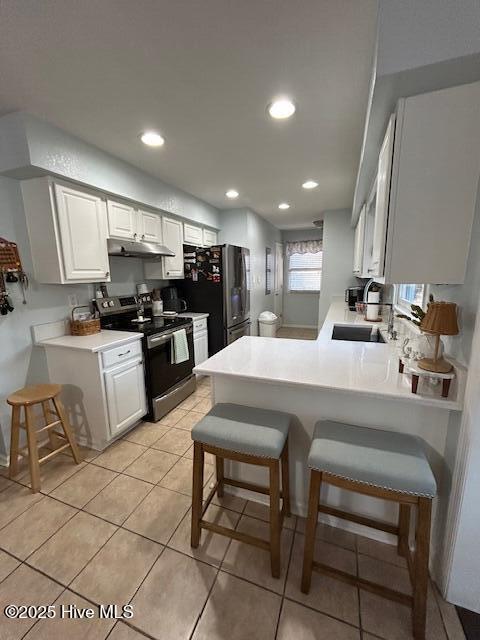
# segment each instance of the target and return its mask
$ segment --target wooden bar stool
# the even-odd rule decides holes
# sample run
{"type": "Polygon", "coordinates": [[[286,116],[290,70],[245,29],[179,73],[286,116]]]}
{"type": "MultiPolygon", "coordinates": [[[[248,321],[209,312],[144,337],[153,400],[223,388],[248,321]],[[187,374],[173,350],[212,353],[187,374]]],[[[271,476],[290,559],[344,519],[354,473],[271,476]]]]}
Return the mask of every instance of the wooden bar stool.
{"type": "Polygon", "coordinates": [[[7,398],[7,403],[12,406],[11,439],[9,475],[11,479],[18,474],[18,456],[28,457],[32,491],[37,493],[40,489],[40,478],[39,465],[49,460],[70,447],[75,464],[80,464],[80,454],[71,430],[65,410],[59,396],[63,386],[56,384],[40,384],[27,387],[16,391],[7,398]],[[47,432],[52,451],[39,459],[38,450],[37,434],[47,432]],[[33,410],[33,406],[41,403],[45,425],[36,430],[33,410]],[[20,428],[26,429],[27,447],[20,450],[19,445],[20,428]],[[25,423],[21,424],[21,408],[24,407],[25,423]],[[63,430],[63,434],[54,430],[59,424],[63,430]]]}
{"type": "Polygon", "coordinates": [[[308,461],[311,472],[308,517],[306,525],[303,569],[301,589],[305,594],[310,591],[312,569],[412,608],[413,634],[416,640],[425,640],[431,513],[431,503],[436,494],[436,482],[419,438],[410,435],[327,421],[316,424],[308,461]],[[333,568],[314,558],[315,537],[319,511],[333,516],[387,532],[398,536],[398,553],[406,558],[413,590],[413,596],[391,589],[333,568]],[[399,503],[399,514],[398,525],[392,525],[320,504],[320,491],[322,482],[357,493],[399,503]],[[414,505],[417,509],[415,552],[411,553],[409,544],[410,512],[414,505]]]}
{"type": "Polygon", "coordinates": [[[286,413],[226,403],[215,405],[212,409],[192,430],[194,447],[192,509],[191,532],[191,546],[197,548],[200,541],[201,529],[205,529],[261,548],[270,552],[272,577],[280,577],[280,542],[283,518],[290,515],[288,445],[288,433],[292,416],[286,413]],[[242,488],[270,496],[270,540],[266,540],[204,520],[203,517],[216,491],[218,496],[222,498],[225,485],[242,488]],[[265,467],[269,468],[269,486],[267,487],[224,477],[224,459],[265,467]],[[203,492],[204,457],[205,452],[213,454],[216,458],[217,481],[202,506],[203,492]],[[280,510],[281,498],[284,502],[280,510]],[[281,488],[280,485],[280,466],[281,468],[281,488]]]}

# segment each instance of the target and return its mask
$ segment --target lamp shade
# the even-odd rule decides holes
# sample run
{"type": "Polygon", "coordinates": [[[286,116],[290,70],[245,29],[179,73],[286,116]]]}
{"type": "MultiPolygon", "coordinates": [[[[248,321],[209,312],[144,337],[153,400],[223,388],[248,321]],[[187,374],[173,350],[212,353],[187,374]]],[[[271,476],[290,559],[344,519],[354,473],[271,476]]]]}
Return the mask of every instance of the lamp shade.
{"type": "Polygon", "coordinates": [[[421,330],[427,333],[439,335],[457,335],[459,332],[457,321],[457,305],[450,302],[433,302],[428,304],[427,312],[420,325],[421,330]]]}

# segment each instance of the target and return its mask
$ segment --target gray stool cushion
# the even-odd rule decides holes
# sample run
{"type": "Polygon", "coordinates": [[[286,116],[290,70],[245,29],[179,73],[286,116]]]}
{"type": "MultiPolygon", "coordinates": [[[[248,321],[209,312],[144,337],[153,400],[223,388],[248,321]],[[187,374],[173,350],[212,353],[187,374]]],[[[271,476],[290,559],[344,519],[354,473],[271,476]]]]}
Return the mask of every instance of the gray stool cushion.
{"type": "Polygon", "coordinates": [[[239,453],[262,457],[279,459],[287,437],[291,419],[291,415],[281,412],[227,403],[220,403],[215,405],[207,415],[192,428],[192,439],[201,443],[239,453]]]}
{"type": "Polygon", "coordinates": [[[319,421],[315,427],[314,436],[308,459],[309,467],[347,479],[386,489],[419,496],[434,497],[436,493],[436,482],[427,459],[420,439],[411,435],[329,421],[319,421]]]}

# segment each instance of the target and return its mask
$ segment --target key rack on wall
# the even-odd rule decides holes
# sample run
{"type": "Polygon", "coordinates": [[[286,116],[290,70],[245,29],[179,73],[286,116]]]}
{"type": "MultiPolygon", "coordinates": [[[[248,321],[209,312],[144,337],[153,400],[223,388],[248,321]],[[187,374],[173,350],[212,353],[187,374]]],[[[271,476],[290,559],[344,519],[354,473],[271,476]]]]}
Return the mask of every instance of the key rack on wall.
{"type": "Polygon", "coordinates": [[[26,304],[25,292],[28,287],[28,278],[23,270],[18,250],[17,244],[0,237],[0,315],[6,315],[15,309],[12,304],[6,288],[6,283],[19,283],[22,289],[23,297],[23,304],[26,304]]]}

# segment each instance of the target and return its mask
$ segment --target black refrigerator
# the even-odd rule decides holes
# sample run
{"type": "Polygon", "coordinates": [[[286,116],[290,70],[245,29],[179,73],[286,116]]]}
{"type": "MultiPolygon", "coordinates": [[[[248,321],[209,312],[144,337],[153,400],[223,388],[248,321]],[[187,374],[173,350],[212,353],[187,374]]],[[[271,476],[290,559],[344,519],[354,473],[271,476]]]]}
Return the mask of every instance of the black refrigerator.
{"type": "Polygon", "coordinates": [[[232,245],[218,245],[206,248],[184,245],[184,261],[185,279],[177,284],[182,297],[186,300],[188,310],[196,312],[205,312],[210,314],[208,320],[209,354],[211,356],[244,335],[250,335],[250,258],[248,249],[232,245]]]}

